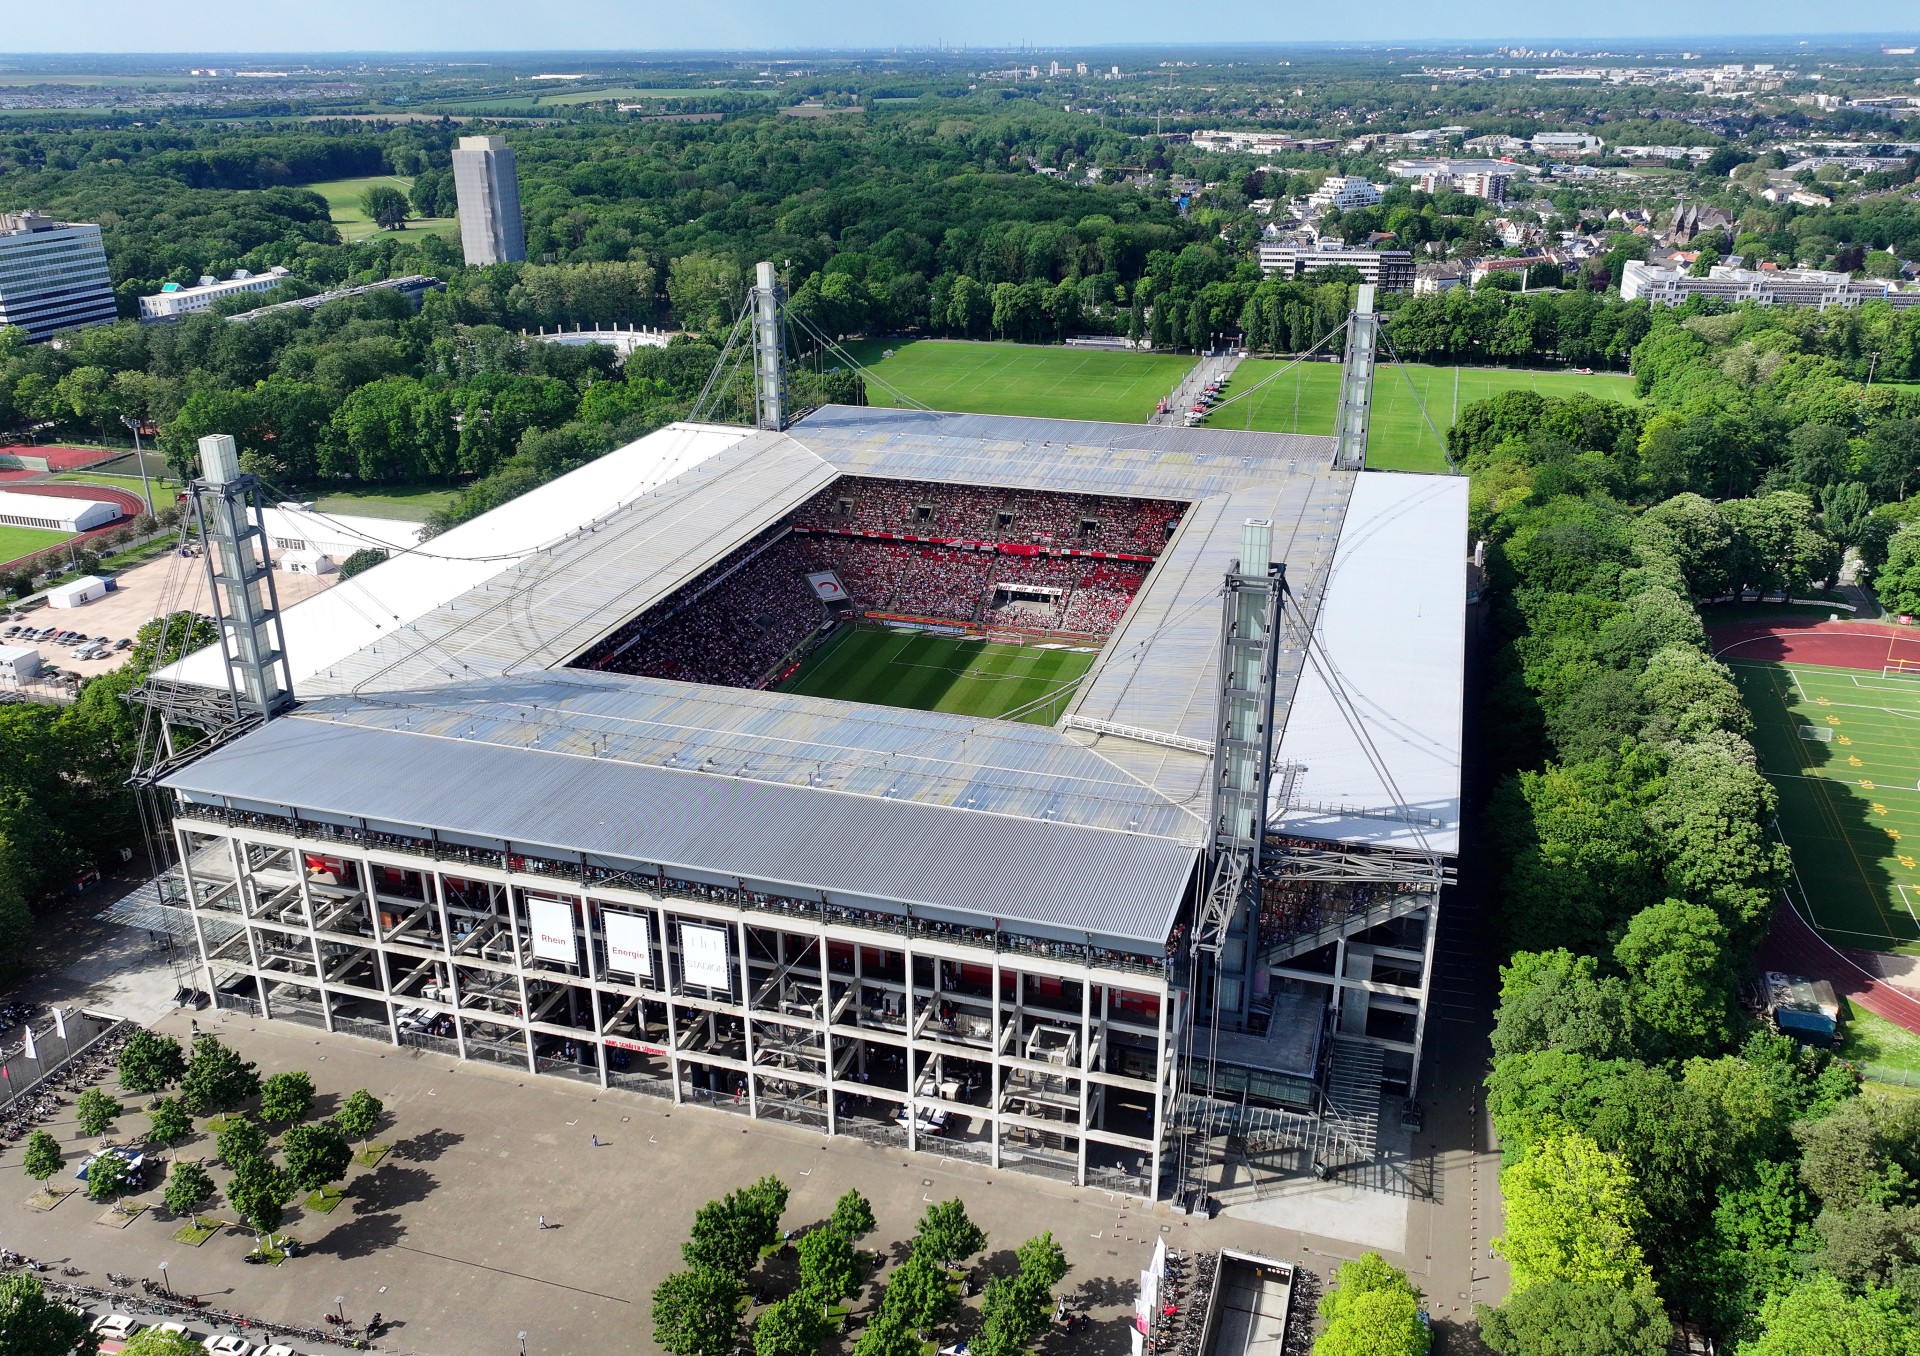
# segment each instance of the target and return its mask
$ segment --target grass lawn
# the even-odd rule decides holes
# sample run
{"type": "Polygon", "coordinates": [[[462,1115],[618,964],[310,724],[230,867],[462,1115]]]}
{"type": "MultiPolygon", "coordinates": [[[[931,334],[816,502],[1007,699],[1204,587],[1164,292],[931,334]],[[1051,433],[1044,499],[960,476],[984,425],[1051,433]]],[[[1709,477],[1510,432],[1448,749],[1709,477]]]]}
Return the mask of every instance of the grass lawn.
{"type": "Polygon", "coordinates": [[[68,534],[56,531],[0,525],[0,564],[4,564],[58,545],[68,539],[68,534]]]}
{"type": "MultiPolygon", "coordinates": [[[[1569,395],[1581,390],[1598,397],[1633,402],[1632,377],[1621,374],[1381,363],[1376,366],[1367,464],[1378,469],[1444,472],[1447,468],[1443,438],[1464,405],[1509,389],[1530,388],[1544,395],[1569,395]]],[[[1337,363],[1307,362],[1297,365],[1252,396],[1223,408],[1205,421],[1209,427],[1331,435],[1337,412],[1342,367],[1337,363]]],[[[1224,394],[1230,398],[1249,389],[1287,365],[1282,360],[1252,359],[1240,364],[1224,394]]]]}
{"type": "MultiPolygon", "coordinates": [[[[303,185],[326,199],[331,219],[343,240],[349,243],[375,236],[380,229],[361,209],[360,198],[369,187],[382,184],[397,188],[404,193],[410,192],[413,180],[404,177],[376,175],[303,185]]],[[[457,222],[450,218],[417,218],[409,220],[404,230],[429,234],[457,233],[457,222]]]]}
{"type": "Polygon", "coordinates": [[[1884,678],[1874,672],[1769,662],[1734,661],[1730,664],[1755,723],[1754,741],[1763,771],[1779,794],[1778,828],[1792,851],[1795,885],[1815,926],[1835,944],[1920,954],[1920,769],[1920,678],[1884,678]]]}
{"type": "MultiPolygon", "coordinates": [[[[68,472],[54,474],[50,480],[63,483],[102,485],[123,490],[138,497],[142,492],[142,481],[138,475],[113,474],[94,472],[68,472]]],[[[150,475],[149,484],[156,505],[164,507],[172,498],[177,488],[171,481],[150,475]]]]}
{"type": "Polygon", "coordinates": [[[1048,724],[1059,716],[1096,656],[1091,652],[1007,644],[864,627],[847,630],[817,651],[782,689],[800,694],[897,707],[1048,724]]]}
{"type": "Polygon", "coordinates": [[[337,1185],[330,1185],[322,1189],[311,1192],[303,1199],[306,1208],[323,1214],[330,1213],[342,1203],[346,1192],[337,1185]]]}
{"type": "MultiPolygon", "coordinates": [[[[963,412],[1144,423],[1194,364],[1193,357],[1015,344],[922,340],[892,344],[876,340],[848,346],[858,360],[874,369],[881,379],[934,409],[963,412]]],[[[904,403],[874,382],[868,382],[868,401],[878,406],[904,403]]]]}
{"type": "Polygon", "coordinates": [[[420,522],[434,511],[450,506],[458,497],[460,491],[437,485],[389,485],[373,488],[339,490],[313,500],[319,512],[420,522]]]}
{"type": "Polygon", "coordinates": [[[1861,1065],[1863,1076],[1870,1080],[1911,1086],[1920,1083],[1920,1037],[1857,1005],[1849,1004],[1844,1036],[1839,1053],[1845,1058],[1861,1065]]]}
{"type": "Polygon", "coordinates": [[[197,1218],[184,1224],[172,1234],[174,1240],[197,1247],[218,1233],[223,1226],[219,1221],[201,1218],[197,1218]]]}

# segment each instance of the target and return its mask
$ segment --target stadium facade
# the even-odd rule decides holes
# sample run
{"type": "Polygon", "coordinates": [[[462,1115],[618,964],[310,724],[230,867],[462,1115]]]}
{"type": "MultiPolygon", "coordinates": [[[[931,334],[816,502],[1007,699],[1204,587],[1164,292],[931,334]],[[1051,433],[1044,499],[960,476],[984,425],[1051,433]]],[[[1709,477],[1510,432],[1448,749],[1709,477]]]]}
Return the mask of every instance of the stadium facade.
{"type": "MultiPolygon", "coordinates": [[[[299,703],[164,775],[181,866],[147,899],[189,922],[207,987],[224,1007],[684,1103],[1164,1198],[1197,1152],[1279,1167],[1368,1152],[1382,1092],[1416,1086],[1439,902],[1459,834],[1466,481],[1335,468],[1333,438],[828,406],[782,430],[675,424],[289,609],[279,654],[299,703]],[[845,626],[873,623],[975,635],[1005,624],[1003,605],[1039,608],[1038,644],[1063,617],[1091,618],[1099,653],[1056,723],[1045,725],[838,701],[779,690],[797,655],[845,626]],[[1209,820],[1221,701],[1222,583],[1247,548],[1249,522],[1271,524],[1271,558],[1286,568],[1288,623],[1274,656],[1274,745],[1262,874],[1210,971],[1183,944],[1207,890],[1218,826],[1209,820]],[[833,550],[850,601],[792,592],[792,575],[821,564],[833,550]],[[1102,587],[1124,595],[1075,611],[1069,593],[1102,587]],[[613,662],[652,649],[661,664],[613,662]]],[[[187,657],[154,685],[179,712],[225,680],[216,648],[187,657]]]]}

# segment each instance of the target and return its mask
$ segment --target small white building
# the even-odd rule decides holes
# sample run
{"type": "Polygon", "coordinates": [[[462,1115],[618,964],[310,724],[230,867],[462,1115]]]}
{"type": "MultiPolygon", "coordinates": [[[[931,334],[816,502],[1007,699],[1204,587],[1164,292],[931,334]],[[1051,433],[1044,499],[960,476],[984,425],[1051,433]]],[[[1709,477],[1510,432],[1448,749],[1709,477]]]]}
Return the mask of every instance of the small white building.
{"type": "Polygon", "coordinates": [[[0,490],[0,525],[41,529],[72,534],[107,525],[121,517],[120,507],[112,502],[43,495],[36,495],[0,490]]]}
{"type": "Polygon", "coordinates": [[[206,311],[215,302],[231,296],[264,293],[279,285],[289,272],[285,267],[275,266],[266,273],[256,275],[244,269],[236,270],[228,280],[218,280],[210,276],[202,276],[197,286],[185,287],[172,283],[164,284],[160,293],[140,298],[141,319],[145,321],[173,319],[183,315],[206,311]]]}
{"type": "Polygon", "coordinates": [[[105,596],[109,589],[108,582],[96,576],[86,576],[69,583],[51,587],[46,592],[47,604],[53,608],[75,608],[83,606],[105,596]]]}
{"type": "Polygon", "coordinates": [[[368,548],[386,551],[390,556],[419,543],[425,526],[417,522],[318,512],[309,504],[288,501],[263,509],[263,520],[271,553],[277,566],[288,573],[329,574],[354,553],[368,548]]]}
{"type": "Polygon", "coordinates": [[[37,650],[31,647],[11,646],[0,646],[0,685],[22,685],[37,680],[41,672],[41,659],[37,650]]]}

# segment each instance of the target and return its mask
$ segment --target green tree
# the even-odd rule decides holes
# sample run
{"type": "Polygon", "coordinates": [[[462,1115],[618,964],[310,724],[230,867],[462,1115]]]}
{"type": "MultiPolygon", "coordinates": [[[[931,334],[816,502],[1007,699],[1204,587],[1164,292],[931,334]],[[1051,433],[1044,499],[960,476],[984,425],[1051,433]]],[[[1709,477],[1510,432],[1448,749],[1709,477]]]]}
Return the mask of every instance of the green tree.
{"type": "Polygon", "coordinates": [[[288,1071],[272,1075],[263,1081],[260,1091],[261,1118],[269,1122],[291,1122],[303,1119],[310,1110],[314,1095],[314,1086],[309,1075],[300,1071],[288,1071]]]}
{"type": "Polygon", "coordinates": [[[100,1202],[111,1200],[125,1190],[131,1178],[131,1169],[126,1159],[116,1152],[104,1152],[95,1156],[88,1165],[86,1184],[88,1198],[100,1202]]]}
{"type": "Polygon", "coordinates": [[[370,186],[361,195],[359,202],[362,212],[384,230],[400,229],[414,209],[405,192],[393,185],[384,183],[370,186]]]}
{"type": "Polygon", "coordinates": [[[1730,1039],[1735,1012],[1733,984],[1726,965],[1727,941],[1725,928],[1711,909],[1671,899],[1634,915],[1614,954],[1628,978],[1629,1003],[1639,1026],[1647,1033],[1655,1054],[1670,1059],[1710,1054],[1724,1047],[1730,1039]]]}
{"type": "Polygon", "coordinates": [[[216,1135],[216,1151],[220,1160],[230,1168],[238,1170],[243,1164],[264,1159],[268,1151],[268,1136],[260,1124],[247,1114],[240,1113],[227,1116],[216,1135]]]}
{"type": "Polygon", "coordinates": [[[154,1094],[180,1080],[186,1068],[185,1055],[177,1039],[138,1029],[131,1035],[118,1056],[118,1073],[121,1084],[128,1092],[140,1095],[154,1094]]]}
{"type": "Polygon", "coordinates": [[[1405,1273],[1385,1262],[1377,1253],[1370,1251],[1337,1267],[1331,1286],[1318,1303],[1323,1328],[1313,1347],[1314,1356],[1424,1356],[1431,1344],[1431,1330],[1420,1312],[1419,1295],[1405,1273]]]}
{"type": "Polygon", "coordinates": [[[958,1302],[954,1284],[940,1263],[916,1248],[905,1261],[891,1272],[881,1302],[882,1313],[894,1315],[908,1328],[922,1333],[931,1331],[949,1318],[957,1308],[958,1302]]]}
{"type": "Polygon", "coordinates": [[[1615,978],[1599,976],[1596,960],[1560,949],[1544,953],[1517,952],[1502,970],[1501,993],[1492,1043],[1496,1055],[1551,1049],[1603,1058],[1632,1050],[1630,1009],[1625,985],[1615,978]]]}
{"type": "Polygon", "coordinates": [[[913,1245],[914,1254],[925,1254],[934,1264],[945,1265],[958,1262],[979,1252],[986,1246],[987,1236],[969,1217],[963,1202],[957,1198],[929,1205],[918,1225],[913,1245]]]}
{"type": "Polygon", "coordinates": [[[209,1032],[197,1038],[186,1070],[180,1081],[181,1101],[191,1113],[202,1116],[231,1110],[258,1093],[260,1083],[254,1063],[241,1060],[238,1054],[209,1032]]]}
{"type": "Polygon", "coordinates": [[[884,1309],[870,1321],[853,1347],[853,1356],[919,1356],[924,1346],[901,1315],[884,1309]]]}
{"type": "Polygon", "coordinates": [[[12,1356],[92,1356],[98,1349],[98,1339],[91,1331],[87,1314],[48,1297],[40,1280],[29,1273],[0,1274],[0,1351],[12,1356]]]}
{"type": "Polygon", "coordinates": [[[61,1171],[64,1164],[64,1157],[57,1140],[52,1134],[42,1130],[35,1130],[29,1137],[24,1150],[23,1165],[28,1175],[50,1187],[51,1178],[61,1171]]]}
{"type": "Polygon", "coordinates": [[[387,560],[388,552],[384,549],[373,547],[365,547],[353,552],[339,564],[336,582],[344,582],[387,560]]]}
{"type": "Polygon", "coordinates": [[[752,1337],[755,1356],[805,1356],[818,1350],[825,1325],[819,1307],[812,1296],[803,1290],[787,1296],[765,1309],[753,1326],[752,1337]]]}
{"type": "Polygon", "coordinates": [[[1653,1284],[1635,1230],[1646,1215],[1632,1174],[1624,1160],[1577,1132],[1546,1137],[1530,1147],[1521,1159],[1503,1172],[1501,1182],[1506,1207],[1504,1233],[1494,1241],[1494,1249],[1508,1259],[1513,1294],[1552,1280],[1632,1289],[1653,1284]]]}
{"type": "Polygon", "coordinates": [[[121,1105],[111,1096],[99,1088],[90,1088],[80,1094],[75,1103],[76,1120],[83,1134],[91,1136],[104,1135],[122,1109],[121,1105]]]}
{"type": "Polygon", "coordinates": [[[265,1157],[251,1157],[237,1164],[227,1188],[227,1199],[239,1215],[259,1234],[271,1236],[281,1223],[284,1207],[295,1195],[294,1185],[284,1170],[265,1157]]]}
{"type": "Polygon", "coordinates": [[[1555,1281],[1532,1286],[1497,1308],[1478,1306],[1476,1312],[1482,1341],[1498,1356],[1665,1356],[1674,1330],[1656,1296],[1649,1290],[1623,1290],[1611,1287],[1555,1281]]]}
{"type": "Polygon", "coordinates": [[[740,1283],[735,1277],[696,1265],[687,1270],[669,1274],[653,1291],[651,1316],[654,1327],[654,1342],[676,1356],[732,1356],[742,1339],[740,1312],[742,1299],[740,1283]]]}
{"type": "Polygon", "coordinates": [[[707,1203],[697,1213],[687,1242],[682,1245],[683,1256],[690,1267],[709,1269],[741,1281],[757,1266],[761,1251],[781,1239],[779,1224],[789,1190],[776,1178],[769,1176],[745,1189],[728,1194],[724,1199],[707,1203]]]}
{"type": "Polygon", "coordinates": [[[363,1149],[377,1126],[384,1111],[383,1102],[365,1089],[359,1089],[348,1096],[334,1115],[333,1120],[347,1137],[362,1144],[363,1149]]]}
{"type": "Polygon", "coordinates": [[[203,1166],[196,1162],[176,1162],[169,1174],[163,1197],[168,1210],[178,1217],[190,1217],[214,1195],[214,1182],[203,1166]]]}
{"type": "Polygon", "coordinates": [[[697,250],[672,259],[668,270],[667,293],[674,311],[686,328],[707,331],[725,330],[731,323],[745,291],[739,265],[732,259],[711,251],[697,250]]]}
{"type": "Polygon", "coordinates": [[[122,1356],[204,1356],[205,1346],[186,1333],[164,1331],[153,1326],[140,1332],[121,1349],[122,1356]]]}
{"type": "Polygon", "coordinates": [[[336,1125],[326,1121],[291,1126],[282,1137],[281,1147],[289,1176],[298,1187],[307,1191],[320,1190],[345,1177],[352,1160],[352,1147],[336,1125]]]}
{"type": "Polygon", "coordinates": [[[815,1307],[830,1305],[854,1293],[859,1285],[858,1265],[852,1239],[832,1222],[803,1234],[797,1246],[801,1291],[809,1297],[815,1307]]]}
{"type": "Polygon", "coordinates": [[[169,1147],[178,1143],[192,1133],[192,1119],[177,1098],[162,1098],[155,1102],[150,1113],[149,1141],[169,1147]]]}
{"type": "Polygon", "coordinates": [[[1849,1294],[1835,1277],[1815,1274],[1793,1289],[1772,1295],[1761,1308],[1762,1335],[1737,1347],[1737,1356],[1904,1356],[1920,1356],[1920,1328],[1905,1297],[1891,1290],[1874,1289],[1859,1295],[1849,1294]]]}
{"type": "Polygon", "coordinates": [[[857,1240],[872,1232],[876,1225],[870,1202],[857,1188],[851,1188],[836,1201],[830,1223],[850,1239],[857,1240]]]}

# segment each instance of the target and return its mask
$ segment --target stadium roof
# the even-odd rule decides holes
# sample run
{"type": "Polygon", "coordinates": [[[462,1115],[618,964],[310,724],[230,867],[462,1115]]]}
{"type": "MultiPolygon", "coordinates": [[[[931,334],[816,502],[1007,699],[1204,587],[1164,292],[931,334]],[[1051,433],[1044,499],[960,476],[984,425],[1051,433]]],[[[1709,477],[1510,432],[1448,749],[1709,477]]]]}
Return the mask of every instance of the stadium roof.
{"type": "MultiPolygon", "coordinates": [[[[829,406],[780,433],[673,425],[290,609],[285,624],[300,705],[293,714],[191,765],[167,783],[194,797],[291,807],[830,889],[1131,938],[1160,939],[1207,834],[1208,755],[1184,746],[1213,737],[1221,580],[1239,552],[1244,519],[1268,518],[1302,617],[1314,617],[1331,666],[1369,715],[1370,742],[1356,737],[1304,651],[1282,650],[1281,710],[1293,706],[1280,756],[1307,763],[1310,799],[1370,813],[1281,815],[1290,834],[1451,850],[1457,839],[1465,491],[1463,480],[1330,470],[1331,438],[829,406]],[[569,661],[844,474],[1183,500],[1192,506],[1057,728],[569,669],[569,661]],[[1369,786],[1360,772],[1379,757],[1389,776],[1369,786]],[[928,873],[934,856],[956,882],[938,887],[928,873]],[[1442,823],[1411,825],[1403,801],[1442,823]]],[[[176,666],[190,680],[219,682],[217,653],[176,666]]]]}

